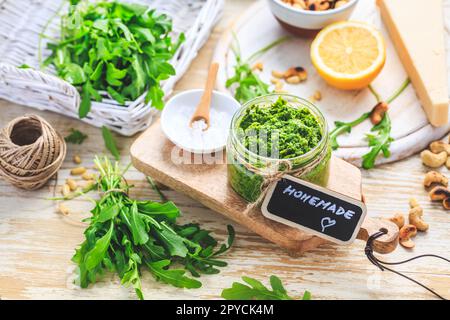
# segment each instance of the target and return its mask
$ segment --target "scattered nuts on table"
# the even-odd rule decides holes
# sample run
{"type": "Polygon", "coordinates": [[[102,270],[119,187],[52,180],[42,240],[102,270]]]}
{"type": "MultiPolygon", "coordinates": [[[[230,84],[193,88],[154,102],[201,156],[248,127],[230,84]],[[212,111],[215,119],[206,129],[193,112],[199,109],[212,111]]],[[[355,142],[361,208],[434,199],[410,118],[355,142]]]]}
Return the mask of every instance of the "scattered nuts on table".
{"type": "Polygon", "coordinates": [[[94,174],[92,173],[86,172],[82,174],[82,179],[87,181],[94,180],[94,174]]]}
{"type": "Polygon", "coordinates": [[[70,194],[71,190],[70,192],[70,186],[68,184],[64,184],[62,188],[61,192],[64,197],[66,197],[70,194]]]}
{"type": "Polygon", "coordinates": [[[80,156],[76,155],[73,157],[73,162],[76,164],[81,164],[82,160],[81,160],[80,156]]]}
{"type": "Polygon", "coordinates": [[[433,183],[439,184],[444,186],[448,186],[448,178],[442,174],[438,172],[434,171],[430,171],[425,175],[424,179],[423,184],[425,187],[430,187],[433,183]]]}
{"type": "Polygon", "coordinates": [[[262,62],[258,62],[254,64],[252,68],[252,70],[254,70],[263,71],[264,67],[263,63],[262,62]]]}
{"type": "Polygon", "coordinates": [[[424,231],[428,230],[429,226],[422,218],[423,214],[423,210],[422,208],[415,198],[411,198],[410,201],[409,220],[409,224],[413,225],[420,231],[424,231]]]}
{"type": "Polygon", "coordinates": [[[399,229],[399,243],[404,247],[410,249],[414,247],[415,245],[411,238],[417,235],[417,230],[416,226],[408,224],[399,229]]]}
{"type": "Polygon", "coordinates": [[[448,198],[443,199],[443,204],[442,202],[444,209],[449,210],[450,210],[450,197],[446,197],[448,198]]]}
{"type": "Polygon", "coordinates": [[[313,97],[316,101],[320,101],[322,99],[322,95],[320,91],[316,90],[314,93],[313,97]]]}
{"type": "Polygon", "coordinates": [[[450,197],[450,189],[449,191],[446,187],[440,186],[438,186],[434,188],[429,192],[429,196],[432,201],[440,201],[450,197]]]}
{"type": "Polygon", "coordinates": [[[442,141],[435,141],[431,143],[429,147],[432,152],[438,154],[436,153],[440,153],[444,151],[448,154],[446,155],[450,155],[450,144],[446,143],[442,141]]]}
{"type": "Polygon", "coordinates": [[[420,155],[423,163],[424,164],[429,167],[434,168],[438,168],[442,166],[447,160],[447,152],[443,151],[437,154],[434,153],[429,150],[423,150],[420,155]]]}
{"type": "Polygon", "coordinates": [[[66,180],[66,183],[69,187],[72,192],[76,190],[78,186],[76,181],[72,179],[71,180],[70,178],[66,180]]]}
{"type": "Polygon", "coordinates": [[[399,229],[403,227],[405,223],[405,219],[403,215],[404,214],[398,213],[397,212],[394,216],[389,219],[389,220],[397,225],[399,229]]]}
{"type": "Polygon", "coordinates": [[[286,81],[287,83],[292,84],[297,84],[301,82],[300,78],[297,76],[292,76],[286,79],[286,81]]]}
{"type": "Polygon", "coordinates": [[[373,125],[375,125],[379,124],[384,117],[385,114],[388,110],[388,104],[384,102],[379,102],[372,110],[370,114],[370,119],[373,125]]]}
{"type": "Polygon", "coordinates": [[[283,75],[285,80],[286,79],[296,76],[300,79],[300,83],[301,81],[305,81],[307,78],[307,74],[306,70],[302,67],[300,66],[296,66],[298,67],[292,67],[285,71],[284,75],[283,75]]]}
{"type": "Polygon", "coordinates": [[[284,77],[284,73],[282,72],[277,71],[273,70],[271,74],[272,74],[273,77],[279,79],[283,79],[284,77]]]}
{"type": "Polygon", "coordinates": [[[66,216],[69,215],[70,212],[68,208],[62,203],[61,203],[58,208],[58,211],[62,214],[66,216]]]}
{"type": "Polygon", "coordinates": [[[81,175],[85,173],[86,172],[86,168],[84,167],[76,167],[78,168],[73,168],[70,173],[72,174],[70,175],[81,175]]]}

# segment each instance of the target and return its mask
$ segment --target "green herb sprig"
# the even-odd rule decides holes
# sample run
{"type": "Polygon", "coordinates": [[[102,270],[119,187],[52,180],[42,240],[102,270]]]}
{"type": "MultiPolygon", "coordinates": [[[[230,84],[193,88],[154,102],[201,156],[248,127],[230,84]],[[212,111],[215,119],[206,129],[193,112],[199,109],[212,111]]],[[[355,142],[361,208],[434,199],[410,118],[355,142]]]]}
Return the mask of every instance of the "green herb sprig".
{"type": "MultiPolygon", "coordinates": [[[[253,278],[247,277],[245,276],[241,279],[247,284],[243,284],[238,282],[233,283],[231,288],[225,289],[223,290],[221,295],[224,299],[229,300],[295,300],[290,296],[289,296],[282,283],[280,279],[277,276],[273,275],[270,278],[271,290],[265,286],[259,281],[253,278]]],[[[311,300],[311,293],[305,290],[302,300],[311,300]]]]}
{"type": "MultiPolygon", "coordinates": [[[[60,77],[79,88],[82,99],[79,110],[79,118],[85,118],[91,109],[91,100],[101,101],[105,91],[122,106],[128,100],[135,100],[147,91],[146,103],[151,102],[154,107],[160,109],[164,106],[163,99],[164,93],[159,82],[175,75],[175,70],[169,61],[185,38],[181,34],[177,42],[173,42],[170,33],[172,29],[172,21],[167,15],[158,13],[143,5],[105,1],[92,3],[85,0],[72,1],[68,13],[62,16],[60,30],[60,39],[47,44],[52,53],[41,66],[53,65],[60,77]]],[[[41,35],[41,40],[46,37],[45,33],[41,35]]]]}
{"type": "Polygon", "coordinates": [[[68,135],[64,138],[66,142],[74,144],[82,144],[88,137],[87,135],[76,129],[72,128],[70,130],[70,134],[68,135]]]}
{"type": "Polygon", "coordinates": [[[252,69],[251,65],[262,55],[274,47],[284,42],[290,38],[288,37],[283,37],[269,44],[251,55],[248,59],[244,60],[242,57],[239,42],[234,34],[234,43],[231,48],[235,56],[236,62],[233,68],[234,70],[234,75],[226,81],[226,87],[229,88],[236,83],[235,97],[239,102],[243,103],[259,96],[271,93],[269,89],[269,84],[265,83],[260,78],[252,69]]]}
{"type": "MultiPolygon", "coordinates": [[[[385,112],[382,119],[379,123],[372,127],[371,131],[372,133],[366,135],[370,149],[370,151],[362,157],[362,165],[364,169],[370,169],[374,167],[377,156],[381,153],[387,158],[391,155],[389,149],[391,142],[395,140],[390,135],[392,127],[390,118],[388,112],[385,112]]],[[[330,136],[331,146],[333,150],[339,149],[339,145],[336,138],[342,134],[351,132],[352,128],[370,118],[371,114],[375,108],[372,111],[364,113],[358,118],[350,122],[335,121],[335,128],[331,131],[330,136]]],[[[407,78],[402,84],[385,102],[389,105],[391,103],[406,89],[410,82],[407,78]]],[[[374,96],[378,103],[382,101],[380,96],[370,84],[369,89],[374,96]]]]}
{"type": "Polygon", "coordinates": [[[91,212],[92,216],[85,220],[90,224],[84,232],[85,240],[76,251],[72,259],[78,266],[79,277],[78,281],[81,287],[85,288],[91,283],[95,283],[107,271],[116,272],[119,276],[123,285],[134,287],[137,295],[140,299],[144,298],[141,285],[141,271],[146,268],[158,280],[176,287],[185,288],[199,288],[203,284],[195,278],[203,274],[212,274],[219,273],[218,267],[225,267],[227,263],[216,258],[231,248],[234,240],[234,229],[228,225],[229,236],[227,243],[217,248],[218,243],[211,235],[209,231],[203,229],[197,224],[180,225],[175,222],[180,215],[180,210],[171,202],[162,203],[150,201],[133,200],[128,194],[130,187],[123,178],[123,173],[117,163],[113,164],[106,158],[102,159],[96,158],[94,162],[99,169],[100,176],[94,188],[98,188],[102,198],[95,202],[95,206],[91,212]],[[187,270],[193,277],[187,276],[187,270]]]}

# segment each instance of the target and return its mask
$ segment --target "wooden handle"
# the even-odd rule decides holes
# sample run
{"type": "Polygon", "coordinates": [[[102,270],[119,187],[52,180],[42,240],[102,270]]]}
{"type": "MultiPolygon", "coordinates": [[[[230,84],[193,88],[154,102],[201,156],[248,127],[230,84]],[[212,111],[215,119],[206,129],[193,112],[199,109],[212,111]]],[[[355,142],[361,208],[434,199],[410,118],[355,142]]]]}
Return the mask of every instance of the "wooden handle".
{"type": "Polygon", "coordinates": [[[357,236],[357,239],[367,241],[369,237],[384,228],[387,232],[386,234],[380,237],[373,242],[373,249],[378,253],[385,254],[394,251],[398,244],[398,240],[399,230],[397,226],[393,223],[387,220],[383,220],[378,218],[372,218],[366,217],[363,223],[357,236]]]}
{"type": "Polygon", "coordinates": [[[209,69],[207,80],[206,79],[205,91],[203,95],[200,103],[203,106],[209,107],[210,105],[211,98],[214,88],[219,67],[219,63],[215,62],[213,63],[212,63],[209,69]]]}
{"type": "Polygon", "coordinates": [[[211,99],[217,76],[219,64],[215,62],[211,64],[209,71],[207,79],[204,92],[199,104],[194,114],[191,119],[191,123],[197,120],[204,119],[209,128],[209,120],[211,99]]]}

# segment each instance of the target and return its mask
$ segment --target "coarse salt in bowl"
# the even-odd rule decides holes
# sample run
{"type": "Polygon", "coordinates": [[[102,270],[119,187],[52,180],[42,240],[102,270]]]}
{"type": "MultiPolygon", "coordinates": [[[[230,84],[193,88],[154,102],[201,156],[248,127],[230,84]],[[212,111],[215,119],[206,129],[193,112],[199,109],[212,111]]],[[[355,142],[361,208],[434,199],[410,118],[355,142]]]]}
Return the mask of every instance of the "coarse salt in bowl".
{"type": "Polygon", "coordinates": [[[168,139],[178,147],[193,153],[209,153],[221,151],[226,146],[231,120],[235,112],[240,109],[241,105],[235,99],[228,95],[217,91],[213,92],[211,100],[210,117],[210,126],[207,130],[203,130],[207,125],[202,121],[197,121],[190,127],[190,120],[196,109],[204,92],[203,89],[185,91],[176,95],[169,100],[163,110],[161,117],[161,126],[164,133],[168,139]]]}

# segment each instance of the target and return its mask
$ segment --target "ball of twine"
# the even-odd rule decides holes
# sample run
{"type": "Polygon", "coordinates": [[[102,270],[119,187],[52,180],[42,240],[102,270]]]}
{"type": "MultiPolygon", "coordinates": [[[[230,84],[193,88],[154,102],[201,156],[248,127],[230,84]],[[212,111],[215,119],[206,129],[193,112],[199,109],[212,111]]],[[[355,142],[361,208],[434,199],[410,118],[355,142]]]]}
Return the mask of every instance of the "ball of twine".
{"type": "Polygon", "coordinates": [[[48,180],[56,174],[65,158],[66,154],[66,144],[63,138],[53,129],[49,123],[42,118],[36,115],[25,115],[25,116],[14,119],[0,132],[0,176],[2,176],[12,184],[17,187],[28,190],[35,190],[45,185],[48,180]]]}

